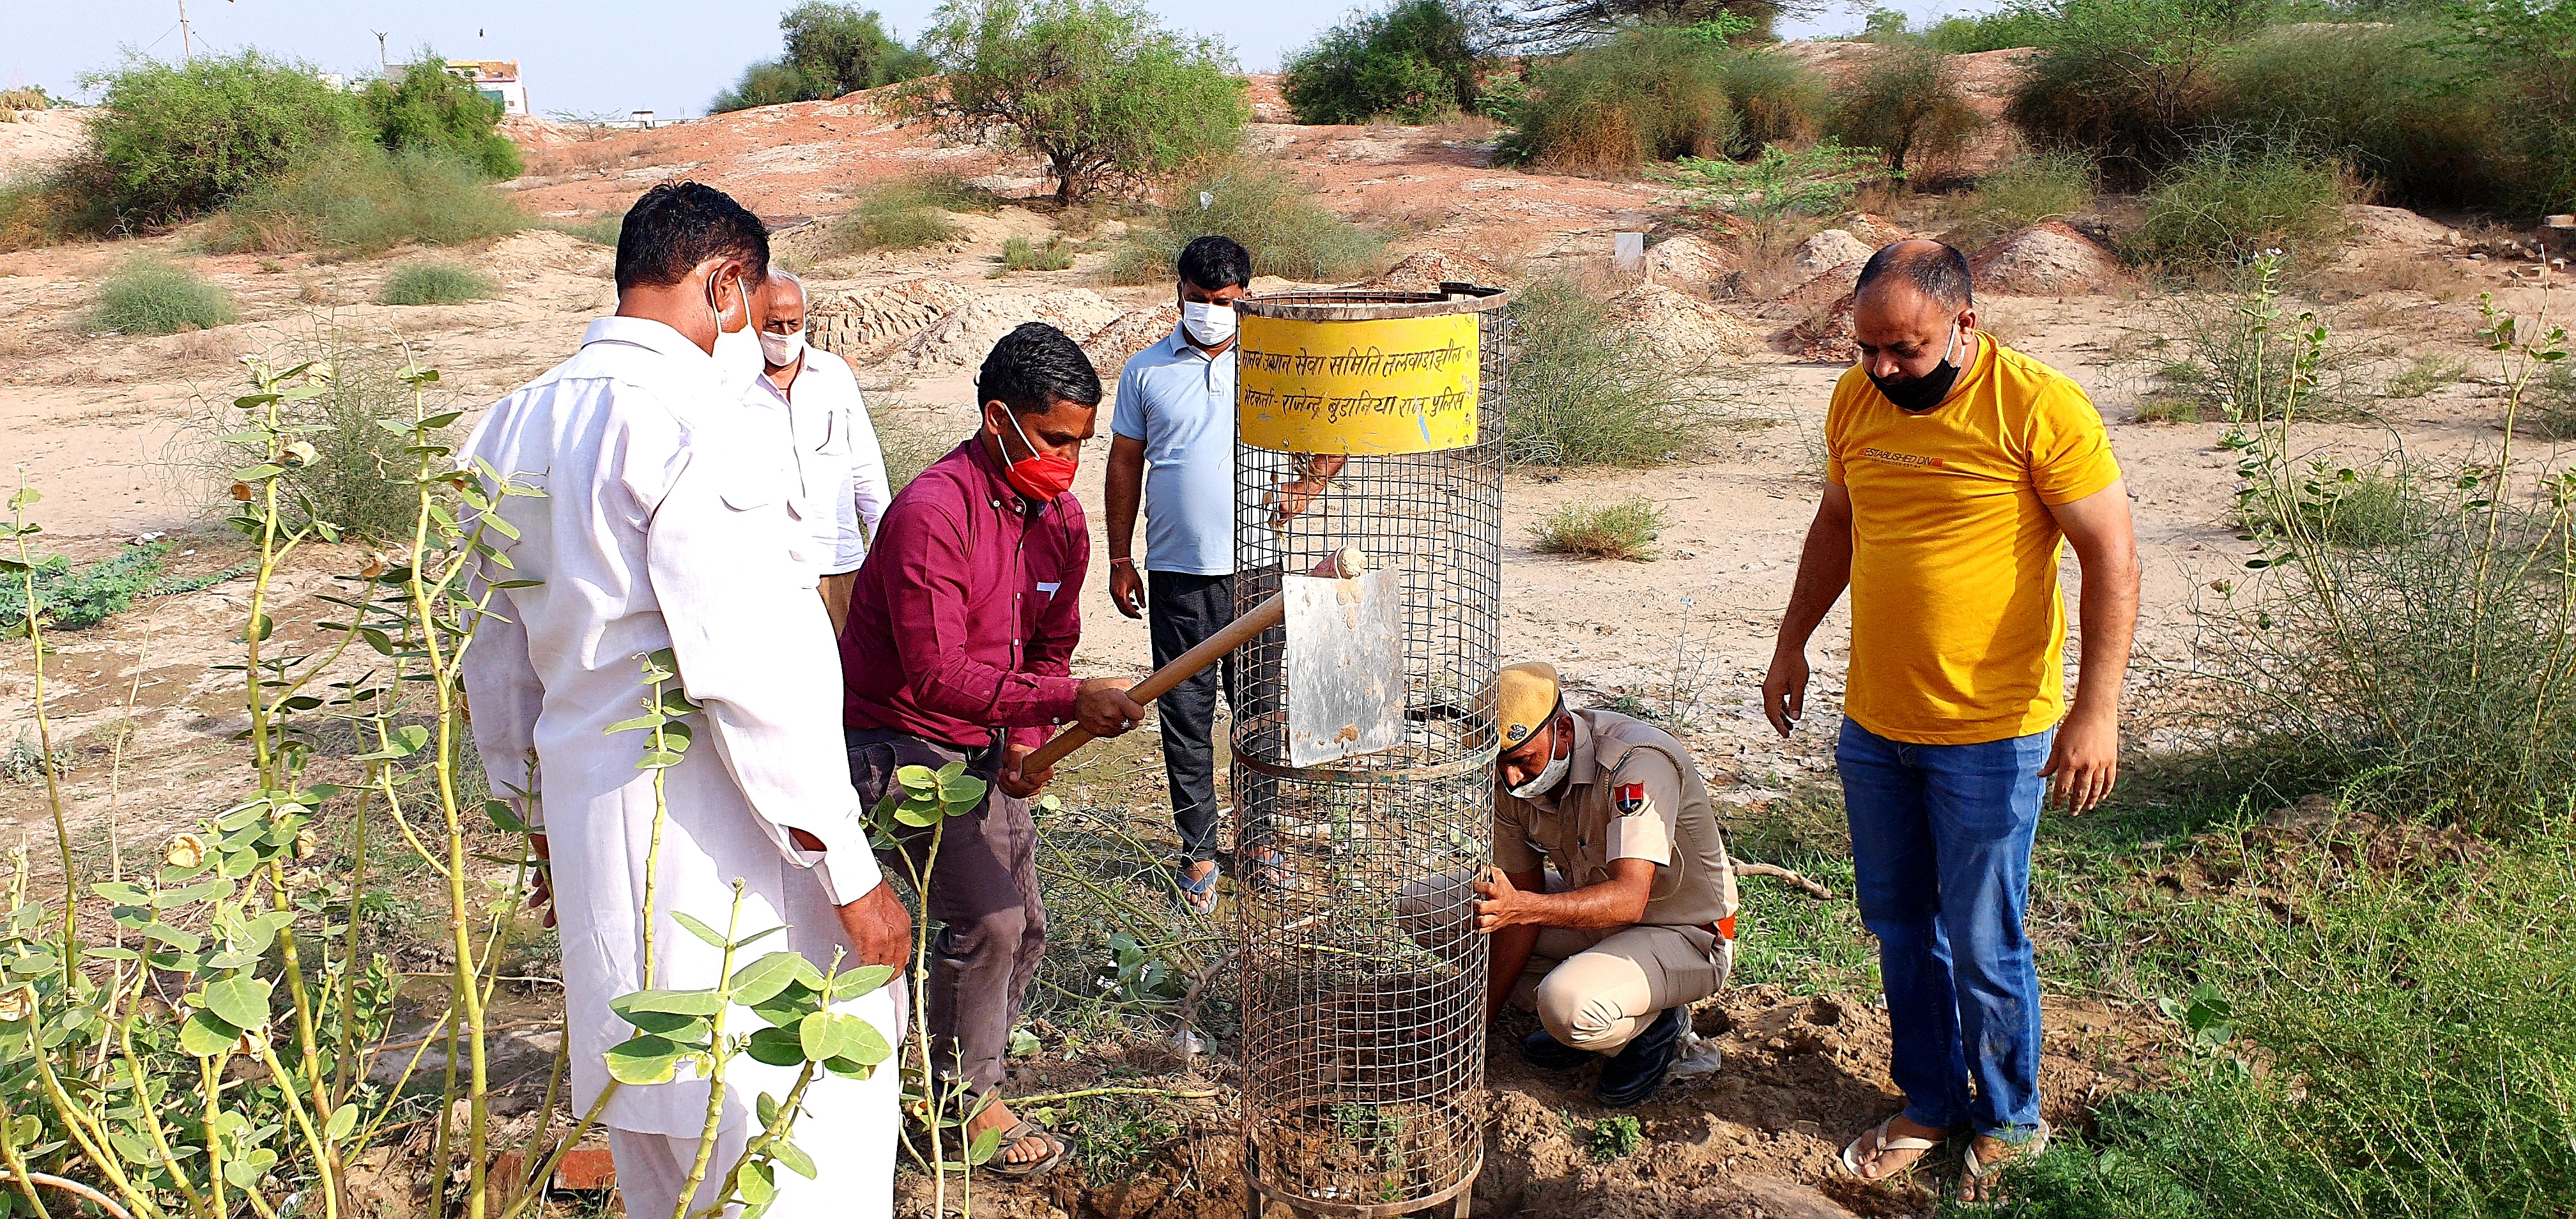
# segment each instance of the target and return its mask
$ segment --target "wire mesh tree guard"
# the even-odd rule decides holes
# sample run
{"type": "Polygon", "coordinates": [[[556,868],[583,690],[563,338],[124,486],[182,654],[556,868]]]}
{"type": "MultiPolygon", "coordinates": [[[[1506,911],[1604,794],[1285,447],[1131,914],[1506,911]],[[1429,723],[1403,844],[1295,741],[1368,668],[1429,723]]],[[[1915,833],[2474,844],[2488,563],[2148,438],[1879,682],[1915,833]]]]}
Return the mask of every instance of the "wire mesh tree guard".
{"type": "Polygon", "coordinates": [[[1236,610],[1242,614],[1343,546],[1356,545],[1399,586],[1402,728],[1394,747],[1301,767],[1288,730],[1294,668],[1286,629],[1271,629],[1239,651],[1231,754],[1244,884],[1239,908],[1245,1161],[1253,1216],[1272,1200],[1305,1214],[1365,1219],[1411,1214],[1447,1203],[1464,1219],[1484,1148],[1485,939],[1456,933],[1468,918],[1466,886],[1449,886],[1441,909],[1398,908],[1408,884],[1490,863],[1500,574],[1503,366],[1508,295],[1494,289],[1444,283],[1438,293],[1353,290],[1275,294],[1245,299],[1239,363],[1235,498],[1236,610]]]}

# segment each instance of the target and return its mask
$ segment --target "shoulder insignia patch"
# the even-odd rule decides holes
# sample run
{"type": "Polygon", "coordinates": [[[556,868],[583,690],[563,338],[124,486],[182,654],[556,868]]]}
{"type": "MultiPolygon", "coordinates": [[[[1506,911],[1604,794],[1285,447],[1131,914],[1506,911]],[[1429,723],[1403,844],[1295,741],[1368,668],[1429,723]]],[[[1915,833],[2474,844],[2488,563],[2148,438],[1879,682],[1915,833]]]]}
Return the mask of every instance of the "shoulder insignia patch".
{"type": "Polygon", "coordinates": [[[1647,799],[1644,785],[1639,783],[1618,784],[1613,794],[1613,803],[1616,811],[1622,816],[1635,814],[1645,808],[1647,799]]]}

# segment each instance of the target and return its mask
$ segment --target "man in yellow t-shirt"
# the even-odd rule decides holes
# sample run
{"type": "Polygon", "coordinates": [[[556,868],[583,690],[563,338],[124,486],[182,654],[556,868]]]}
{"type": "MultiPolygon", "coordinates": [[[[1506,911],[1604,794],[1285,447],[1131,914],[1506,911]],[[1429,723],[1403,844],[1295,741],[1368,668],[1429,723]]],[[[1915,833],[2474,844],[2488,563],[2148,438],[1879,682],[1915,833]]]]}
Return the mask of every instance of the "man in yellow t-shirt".
{"type": "Polygon", "coordinates": [[[2138,607],[2139,574],[2127,494],[2099,415],[2071,379],[1977,331],[1967,260],[1953,247],[1919,239],[1885,247],[1864,266],[1853,313],[1861,360],[1838,380],[1827,415],[1827,478],[1764,686],[1765,714],[1785,737],[1804,712],[1808,639],[1848,585],[1853,634],[1837,758],[1852,835],[1859,911],[1878,940],[1892,1035],[1891,1078],[1906,1096],[1905,1110],[1850,1143],[1842,1163],[1872,1181],[1900,1172],[1948,1137],[1971,1133],[1962,1197],[1991,1198],[1996,1167],[2045,1145],[2038,1085],[2041,1024],[2034,954],[2023,928],[2033,839],[2044,795],[2080,814],[2106,796],[2116,775],[2118,702],[2138,607]],[[2070,709],[2061,677],[2066,618],[2059,585],[2060,541],[2071,543],[2082,569],[2080,680],[2070,709]]]}

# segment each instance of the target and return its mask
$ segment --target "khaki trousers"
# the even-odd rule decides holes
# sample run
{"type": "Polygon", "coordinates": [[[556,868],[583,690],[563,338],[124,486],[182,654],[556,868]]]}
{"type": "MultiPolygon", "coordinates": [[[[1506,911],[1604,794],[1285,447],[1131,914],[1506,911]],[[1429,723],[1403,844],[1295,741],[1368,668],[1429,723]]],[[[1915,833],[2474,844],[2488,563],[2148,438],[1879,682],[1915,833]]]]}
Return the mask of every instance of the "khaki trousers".
{"type": "MultiPolygon", "coordinates": [[[[1643,923],[1607,932],[1544,927],[1512,994],[1513,1005],[1536,1012],[1548,1033],[1571,1048],[1607,1054],[1620,1050],[1666,1008],[1688,1005],[1712,995],[1725,984],[1732,949],[1704,928],[1643,923]]],[[[1409,935],[1435,949],[1461,934],[1472,934],[1473,873],[1454,872],[1406,884],[1399,896],[1399,914],[1409,935]]],[[[1545,874],[1551,894],[1569,890],[1562,878],[1552,871],[1545,874]]]]}

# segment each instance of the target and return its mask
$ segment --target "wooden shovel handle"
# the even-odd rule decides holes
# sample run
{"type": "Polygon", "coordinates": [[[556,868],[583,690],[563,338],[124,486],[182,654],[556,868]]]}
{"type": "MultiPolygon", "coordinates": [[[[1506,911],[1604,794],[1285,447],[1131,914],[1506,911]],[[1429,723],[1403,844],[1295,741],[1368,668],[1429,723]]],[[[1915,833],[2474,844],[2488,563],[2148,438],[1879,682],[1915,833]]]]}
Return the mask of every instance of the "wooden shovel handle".
{"type": "MultiPolygon", "coordinates": [[[[1276,594],[1128,689],[1129,697],[1140,704],[1149,703],[1285,619],[1283,594],[1276,594]]],[[[1023,772],[1047,769],[1096,737],[1078,726],[1066,728],[1023,761],[1023,772]]]]}
{"type": "MultiPolygon", "coordinates": [[[[1128,689],[1129,698],[1140,704],[1149,703],[1285,619],[1284,592],[1271,597],[1128,689]]],[[[1047,769],[1096,737],[1076,725],[1064,730],[1026,758],[1020,767],[1023,772],[1047,769]]],[[[1357,547],[1345,546],[1328,556],[1309,573],[1321,577],[1352,579],[1366,573],[1367,558],[1357,547]]]]}

